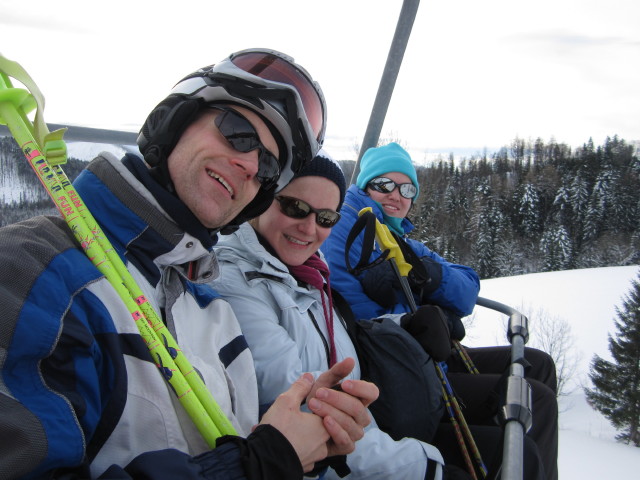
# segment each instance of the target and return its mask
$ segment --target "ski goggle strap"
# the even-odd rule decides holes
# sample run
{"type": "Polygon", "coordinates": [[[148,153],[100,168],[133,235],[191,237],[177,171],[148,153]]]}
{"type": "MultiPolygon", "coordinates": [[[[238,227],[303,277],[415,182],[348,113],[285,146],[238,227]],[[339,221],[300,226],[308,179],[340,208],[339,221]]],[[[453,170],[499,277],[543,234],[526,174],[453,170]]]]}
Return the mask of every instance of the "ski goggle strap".
{"type": "Polygon", "coordinates": [[[249,50],[235,53],[230,56],[230,61],[237,67],[250,74],[262,79],[286,84],[292,86],[299,94],[305,114],[317,141],[319,140],[324,130],[325,117],[324,104],[319,88],[304,69],[294,63],[292,58],[280,53],[266,50],[249,50]]]}

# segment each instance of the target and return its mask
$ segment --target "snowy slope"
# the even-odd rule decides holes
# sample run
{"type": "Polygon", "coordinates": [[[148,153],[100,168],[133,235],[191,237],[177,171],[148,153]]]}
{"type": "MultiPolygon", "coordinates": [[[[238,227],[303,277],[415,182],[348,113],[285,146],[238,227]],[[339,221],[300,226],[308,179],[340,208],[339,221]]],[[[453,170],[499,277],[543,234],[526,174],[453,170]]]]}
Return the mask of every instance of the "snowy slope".
{"type": "MultiPolygon", "coordinates": [[[[531,318],[532,337],[536,319],[528,312],[537,312],[541,309],[554,318],[558,317],[567,321],[571,327],[571,334],[574,338],[574,353],[581,357],[573,379],[576,384],[588,384],[588,367],[594,353],[608,359],[608,333],[614,334],[615,306],[621,307],[623,298],[630,290],[632,280],[636,278],[640,268],[636,266],[599,268],[534,274],[485,280],[481,284],[481,296],[512,306],[531,318]]],[[[559,471],[561,480],[632,478],[640,478],[640,449],[613,441],[616,431],[604,417],[587,405],[581,389],[577,388],[572,395],[562,398],[560,404],[560,422],[559,471]]],[[[478,306],[472,317],[464,343],[470,346],[480,346],[506,343],[504,332],[505,315],[478,306]]]]}

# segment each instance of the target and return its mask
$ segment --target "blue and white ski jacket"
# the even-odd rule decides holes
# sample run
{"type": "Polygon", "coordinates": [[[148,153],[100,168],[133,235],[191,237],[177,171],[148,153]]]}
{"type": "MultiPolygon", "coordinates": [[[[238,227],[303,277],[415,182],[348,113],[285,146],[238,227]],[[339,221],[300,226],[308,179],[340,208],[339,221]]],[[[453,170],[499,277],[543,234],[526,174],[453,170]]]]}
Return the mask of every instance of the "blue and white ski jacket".
{"type": "MultiPolygon", "coordinates": [[[[319,290],[298,283],[283,263],[264,248],[251,225],[243,224],[234,234],[221,236],[214,249],[220,265],[220,275],[213,283],[214,287],[232,306],[254,357],[258,381],[261,405],[269,405],[304,372],[310,372],[317,376],[329,367],[328,333],[319,290]]],[[[347,456],[347,464],[351,470],[350,479],[384,480],[393,479],[424,479],[428,461],[443,465],[442,456],[436,447],[411,438],[396,441],[378,428],[373,417],[372,422],[366,429],[364,437],[355,443],[355,451],[347,456]]],[[[348,378],[360,379],[360,369],[354,347],[347,333],[346,325],[334,309],[334,338],[337,362],[349,357],[356,359],[356,366],[348,378]]],[[[324,478],[337,479],[336,473],[330,469],[324,478]]],[[[435,478],[440,478],[439,468],[435,478]]]]}
{"type": "MultiPolygon", "coordinates": [[[[410,305],[399,303],[388,309],[383,307],[366,295],[360,282],[363,273],[358,277],[348,272],[345,263],[345,251],[347,238],[358,217],[358,212],[365,207],[371,207],[379,222],[384,223],[382,210],[364,191],[352,184],[347,191],[344,203],[340,212],[341,218],[321,247],[330,269],[332,287],[336,289],[350,305],[356,318],[376,318],[386,314],[410,313],[410,305]]],[[[433,303],[449,309],[461,317],[468,315],[473,311],[480,287],[478,274],[471,267],[450,263],[430,250],[422,243],[405,237],[406,242],[420,258],[427,256],[439,262],[442,267],[442,279],[439,287],[429,295],[433,303]]],[[[364,236],[361,232],[351,246],[349,254],[350,266],[355,266],[360,258],[364,236]]],[[[402,227],[406,235],[414,229],[413,225],[406,217],[402,222],[402,227]]],[[[381,252],[377,244],[369,260],[373,261],[380,256],[381,252]]]]}
{"type": "MultiPolygon", "coordinates": [[[[97,477],[114,464],[123,467],[135,459],[136,471],[147,478],[245,478],[240,459],[240,447],[231,441],[213,450],[209,449],[156,367],[129,313],[110,284],[81,251],[65,221],[55,217],[38,217],[0,229],[0,478],[52,478],[73,472],[79,478],[97,477]]],[[[179,201],[158,202],[159,195],[169,195],[153,182],[140,158],[129,156],[121,161],[106,153],[89,164],[73,184],[151,303],[164,320],[179,345],[240,435],[246,436],[258,421],[257,387],[252,357],[229,304],[206,283],[217,275],[217,262],[210,250],[215,240],[179,201]],[[187,275],[187,265],[193,266],[193,274],[187,275]],[[172,218],[181,218],[180,227],[172,218]]]]}

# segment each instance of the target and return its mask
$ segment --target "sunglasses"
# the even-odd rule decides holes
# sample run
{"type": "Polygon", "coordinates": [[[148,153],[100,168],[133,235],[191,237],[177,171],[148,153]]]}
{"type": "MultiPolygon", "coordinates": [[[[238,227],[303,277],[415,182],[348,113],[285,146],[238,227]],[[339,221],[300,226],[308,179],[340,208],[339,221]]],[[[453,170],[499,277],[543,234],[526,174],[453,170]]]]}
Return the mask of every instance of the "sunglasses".
{"type": "Polygon", "coordinates": [[[315,209],[306,202],[302,200],[291,197],[281,196],[276,196],[275,199],[279,202],[282,213],[288,217],[296,219],[303,219],[312,213],[316,214],[315,222],[321,227],[326,228],[331,228],[340,220],[340,215],[338,212],[328,209],[315,209]]]}
{"type": "Polygon", "coordinates": [[[272,51],[248,50],[232,54],[230,60],[235,66],[250,74],[265,80],[278,82],[292,86],[298,92],[306,116],[310,124],[316,139],[320,138],[324,128],[325,115],[321,93],[317,84],[303,68],[295,64],[292,58],[278,52],[272,51]]]}
{"type": "Polygon", "coordinates": [[[386,177],[378,177],[371,180],[368,184],[369,187],[378,192],[388,194],[394,191],[396,187],[399,187],[400,195],[408,199],[413,199],[416,195],[417,189],[413,183],[409,183],[399,184],[386,177]]]}
{"type": "Polygon", "coordinates": [[[276,183],[280,175],[280,165],[278,159],[264,147],[255,128],[245,117],[235,110],[214,105],[213,109],[221,112],[214,120],[216,127],[233,149],[239,152],[246,153],[254,150],[258,150],[258,169],[257,178],[263,188],[268,189],[276,183]]]}

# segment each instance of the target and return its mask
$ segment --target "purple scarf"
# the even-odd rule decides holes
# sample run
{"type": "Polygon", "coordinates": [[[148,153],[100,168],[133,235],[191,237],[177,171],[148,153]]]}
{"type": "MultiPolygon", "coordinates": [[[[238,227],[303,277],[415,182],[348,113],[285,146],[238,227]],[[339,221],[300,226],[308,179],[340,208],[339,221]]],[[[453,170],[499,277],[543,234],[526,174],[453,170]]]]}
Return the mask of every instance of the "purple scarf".
{"type": "Polygon", "coordinates": [[[331,368],[336,362],[336,357],[334,337],[333,312],[332,300],[329,279],[329,273],[328,266],[320,259],[318,255],[314,254],[300,266],[289,266],[289,270],[296,280],[306,283],[319,290],[321,293],[322,304],[329,338],[329,349],[330,353],[329,364],[331,368]],[[325,294],[328,299],[328,306],[325,300],[325,294]]]}

